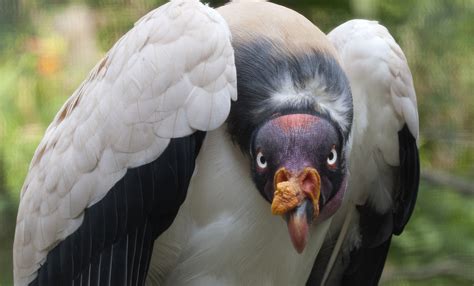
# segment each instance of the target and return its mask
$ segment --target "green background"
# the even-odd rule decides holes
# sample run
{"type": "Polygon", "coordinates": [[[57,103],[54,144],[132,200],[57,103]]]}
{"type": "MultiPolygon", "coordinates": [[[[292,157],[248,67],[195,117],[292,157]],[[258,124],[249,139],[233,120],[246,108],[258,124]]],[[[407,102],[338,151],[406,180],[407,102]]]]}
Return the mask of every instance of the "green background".
{"type": "MultiPolygon", "coordinates": [[[[474,285],[474,209],[473,205],[474,145],[474,101],[472,95],[474,88],[474,1],[428,0],[364,0],[296,1],[277,1],[300,12],[326,32],[349,19],[364,18],[377,20],[388,28],[405,52],[413,75],[418,100],[420,119],[420,147],[423,173],[418,202],[413,217],[402,235],[393,239],[388,261],[381,281],[381,285],[474,285]]],[[[0,286],[12,284],[12,243],[19,193],[34,151],[50,121],[66,99],[86,77],[88,72],[113,44],[122,35],[146,12],[162,4],[159,0],[108,0],[104,1],[82,0],[0,0],[0,286]]],[[[212,1],[211,6],[219,5],[225,1],[212,1]]]]}

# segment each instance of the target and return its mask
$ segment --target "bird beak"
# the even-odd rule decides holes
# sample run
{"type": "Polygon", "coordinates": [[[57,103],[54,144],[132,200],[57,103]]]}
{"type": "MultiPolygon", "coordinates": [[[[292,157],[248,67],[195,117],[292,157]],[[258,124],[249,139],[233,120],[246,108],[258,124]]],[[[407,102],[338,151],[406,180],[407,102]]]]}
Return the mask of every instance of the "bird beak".
{"type": "Polygon", "coordinates": [[[274,179],[274,197],[272,203],[272,214],[277,215],[283,215],[287,221],[288,229],[293,245],[298,253],[301,253],[304,249],[308,240],[309,234],[309,227],[314,219],[319,215],[320,179],[319,173],[313,168],[307,168],[295,176],[293,175],[284,168],[280,168],[275,174],[274,179]]]}

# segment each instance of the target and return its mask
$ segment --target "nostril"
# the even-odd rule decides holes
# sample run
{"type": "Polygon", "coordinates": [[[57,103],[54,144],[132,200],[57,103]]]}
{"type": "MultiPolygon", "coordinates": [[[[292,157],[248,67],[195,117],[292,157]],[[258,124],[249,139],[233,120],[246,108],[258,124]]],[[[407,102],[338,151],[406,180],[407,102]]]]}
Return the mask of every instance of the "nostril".
{"type": "Polygon", "coordinates": [[[299,178],[300,180],[300,186],[304,193],[312,202],[314,209],[314,214],[315,216],[319,215],[320,207],[320,182],[321,178],[320,178],[319,174],[316,169],[312,168],[305,168],[299,178]]]}
{"type": "Polygon", "coordinates": [[[284,168],[280,168],[275,175],[274,180],[275,187],[278,183],[282,182],[289,181],[290,177],[290,175],[288,171],[284,168]]]}
{"type": "Polygon", "coordinates": [[[320,182],[320,178],[316,170],[312,168],[305,168],[305,169],[300,177],[300,185],[304,192],[309,195],[314,196],[316,195],[316,192],[319,192],[320,182]]]}
{"type": "Polygon", "coordinates": [[[302,185],[302,189],[306,191],[305,192],[309,193],[313,192],[314,188],[315,188],[317,183],[317,179],[315,175],[311,172],[305,172],[304,177],[303,175],[301,183],[302,185]]]}

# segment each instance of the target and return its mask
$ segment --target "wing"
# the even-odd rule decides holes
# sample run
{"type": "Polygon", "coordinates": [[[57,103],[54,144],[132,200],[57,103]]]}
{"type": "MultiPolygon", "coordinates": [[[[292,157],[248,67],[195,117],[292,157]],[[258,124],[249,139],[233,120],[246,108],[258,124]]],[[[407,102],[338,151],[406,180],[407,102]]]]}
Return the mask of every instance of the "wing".
{"type": "MultiPolygon", "coordinates": [[[[408,221],[415,205],[418,190],[419,176],[419,162],[417,145],[418,131],[418,117],[415,93],[411,74],[405,57],[401,49],[389,33],[386,28],[373,21],[359,20],[352,20],[341,25],[327,35],[338,51],[349,79],[353,95],[354,117],[352,136],[353,141],[350,159],[350,179],[346,202],[338,215],[340,223],[340,234],[332,255],[331,267],[339,254],[338,266],[345,269],[342,279],[342,284],[357,285],[377,285],[384,265],[392,234],[400,234],[408,221]],[[350,262],[347,266],[348,257],[350,262]]],[[[325,281],[331,281],[327,271],[325,281]]]]}
{"type": "Polygon", "coordinates": [[[194,169],[194,162],[206,131],[216,128],[224,122],[229,112],[231,99],[236,99],[236,80],[233,51],[227,25],[217,12],[195,0],[173,0],[143,17],[131,30],[118,41],[64,105],[49,127],[34,156],[21,193],[14,244],[14,267],[15,285],[119,285],[143,284],[155,238],[170,225],[186,195],[188,184],[194,169]]]}
{"type": "Polygon", "coordinates": [[[401,232],[413,209],[418,183],[416,176],[408,181],[405,177],[417,173],[418,153],[410,149],[417,149],[416,142],[419,132],[416,99],[412,78],[406,59],[401,49],[389,33],[386,28],[373,21],[359,20],[352,20],[341,25],[328,34],[342,58],[344,68],[349,78],[353,95],[354,111],[353,141],[351,156],[352,198],[359,206],[368,203],[379,213],[383,213],[392,208],[397,207],[397,233],[401,232]],[[409,194],[415,195],[414,199],[408,199],[409,194]],[[406,206],[406,211],[401,211],[402,206],[406,206]],[[403,184],[399,186],[400,178],[403,184]]]}

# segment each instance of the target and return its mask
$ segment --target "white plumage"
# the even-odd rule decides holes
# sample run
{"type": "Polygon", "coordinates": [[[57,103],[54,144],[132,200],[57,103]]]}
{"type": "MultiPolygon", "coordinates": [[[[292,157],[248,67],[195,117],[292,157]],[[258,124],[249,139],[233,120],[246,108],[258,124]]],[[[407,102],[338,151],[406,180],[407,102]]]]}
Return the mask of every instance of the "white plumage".
{"type": "Polygon", "coordinates": [[[393,169],[400,166],[399,157],[398,132],[406,124],[414,138],[418,141],[419,126],[415,92],[411,75],[406,58],[401,49],[386,28],[374,21],[362,20],[351,20],[337,27],[329,33],[328,37],[336,48],[342,60],[344,69],[350,81],[353,98],[354,110],[354,118],[352,132],[352,146],[350,158],[350,176],[349,185],[344,204],[334,218],[331,232],[340,234],[337,238],[339,244],[332,253],[332,261],[325,273],[325,282],[340,251],[346,254],[360,246],[362,238],[359,232],[359,218],[355,207],[368,203],[380,213],[386,212],[393,207],[397,189],[396,184],[398,178],[393,169]]]}
{"type": "Polygon", "coordinates": [[[238,147],[232,144],[223,127],[208,133],[197,161],[196,171],[191,183],[186,201],[181,208],[175,222],[156,242],[150,269],[148,285],[304,285],[313,265],[314,259],[324,239],[324,235],[330,224],[330,219],[312,230],[311,239],[303,253],[299,254],[293,249],[284,220],[271,214],[268,204],[256,191],[252,181],[248,174],[249,159],[243,157],[238,147]]]}
{"type": "Polygon", "coordinates": [[[392,201],[394,194],[394,176],[389,169],[400,165],[399,159],[398,132],[406,123],[413,136],[417,140],[419,127],[415,92],[410,71],[405,56],[386,28],[374,21],[360,20],[351,20],[336,28],[328,34],[329,39],[333,42],[343,61],[344,69],[350,80],[353,97],[354,109],[354,119],[352,132],[353,144],[350,160],[350,166],[351,178],[349,182],[350,190],[347,197],[356,204],[361,205],[368,200],[379,212],[383,212],[392,206],[392,201]]]}
{"type": "Polygon", "coordinates": [[[22,285],[31,282],[47,254],[55,245],[76,230],[82,222],[83,211],[104,197],[107,191],[124,175],[128,168],[135,167],[155,160],[167,146],[169,139],[188,135],[197,130],[212,130],[221,125],[228,115],[231,99],[236,99],[236,83],[233,51],[230,45],[230,33],[222,17],[213,10],[195,1],[173,1],[149,13],[140,20],[130,32],[123,36],[99,64],[93,69],[88,78],[68,100],[49,127],[35,154],[22,190],[14,246],[15,284],[22,285]]]}
{"type": "MultiPolygon", "coordinates": [[[[147,285],[304,285],[313,270],[313,264],[324,242],[338,240],[325,264],[314,266],[325,271],[318,281],[331,284],[333,272],[349,252],[362,246],[357,205],[370,205],[379,213],[391,212],[397,198],[398,173],[393,171],[400,166],[399,131],[406,125],[416,140],[419,132],[415,92],[410,71],[402,51],[384,27],[372,21],[354,20],[343,24],[327,35],[334,48],[318,29],[298,14],[262,1],[239,1],[217,12],[195,0],[173,0],[140,19],[131,31],[119,40],[62,108],[49,127],[34,156],[21,195],[14,246],[14,272],[16,285],[25,285],[39,280],[39,270],[50,261],[48,255],[82,226],[85,212],[104,199],[114,185],[124,178],[129,170],[155,162],[166,150],[173,138],[185,138],[197,130],[208,131],[198,157],[186,198],[173,223],[155,242],[146,280],[147,285]],[[229,114],[232,100],[237,100],[237,81],[231,30],[235,45],[262,36],[275,37],[301,32],[300,42],[283,42],[299,51],[316,51],[332,59],[336,65],[341,64],[349,80],[352,92],[354,114],[351,133],[343,149],[349,163],[350,178],[345,196],[338,213],[310,228],[310,238],[303,253],[299,254],[293,249],[285,221],[271,214],[269,205],[257,190],[248,169],[251,162],[231,140],[225,121],[229,114]],[[283,27],[239,27],[239,9],[257,15],[261,9],[280,15],[256,18],[260,21],[271,18],[283,27]],[[299,19],[285,26],[285,12],[290,19],[299,19]]],[[[296,87],[289,76],[269,93],[268,106],[290,105],[296,107],[314,101],[313,111],[326,113],[344,132],[349,132],[352,107],[350,101],[343,97],[344,89],[335,97],[327,86],[331,83],[315,74],[308,84],[296,87]]],[[[126,242],[128,255],[129,233],[126,242]]]]}

